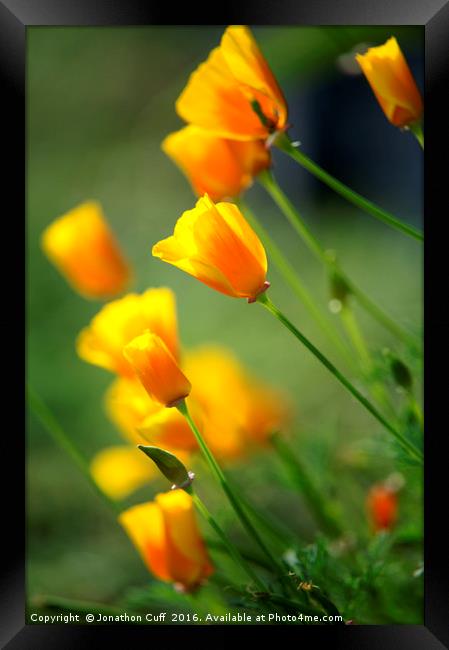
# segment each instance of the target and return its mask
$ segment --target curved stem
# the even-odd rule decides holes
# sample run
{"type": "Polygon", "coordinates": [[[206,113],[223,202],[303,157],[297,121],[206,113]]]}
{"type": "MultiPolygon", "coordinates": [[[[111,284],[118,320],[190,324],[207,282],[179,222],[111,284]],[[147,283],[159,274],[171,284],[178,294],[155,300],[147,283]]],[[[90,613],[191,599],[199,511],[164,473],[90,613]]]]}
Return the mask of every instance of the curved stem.
{"type": "Polygon", "coordinates": [[[424,425],[424,421],[423,414],[421,407],[416,398],[413,394],[410,394],[409,400],[410,402],[410,406],[416,417],[420,425],[421,429],[422,429],[424,425]]]}
{"type": "Polygon", "coordinates": [[[328,339],[337,349],[348,365],[353,366],[351,354],[344,343],[325,317],[293,267],[285,257],[275,242],[271,239],[270,235],[244,201],[239,201],[238,203],[246,219],[259,236],[275,265],[284,279],[307,309],[328,339]]]}
{"type": "MultiPolygon", "coordinates": [[[[271,513],[258,511],[258,508],[243,495],[239,491],[239,498],[244,507],[252,518],[258,522],[277,545],[282,545],[284,549],[289,545],[290,545],[298,541],[295,538],[296,534],[286,526],[271,513]]],[[[241,490],[234,482],[230,482],[236,490],[241,490]]]]}
{"type": "Polygon", "coordinates": [[[237,516],[248,533],[261,549],[285,585],[285,578],[282,566],[278,564],[278,562],[257,531],[248,517],[237,496],[234,492],[222,470],[211,451],[208,447],[190,414],[185,400],[182,400],[176,407],[180,413],[184,416],[190,427],[197,441],[199,446],[207,461],[217,481],[225,493],[229,501],[237,516]]]}
{"type": "Polygon", "coordinates": [[[300,214],[282,190],[274,177],[269,171],[259,173],[258,180],[271,197],[315,257],[325,265],[331,273],[337,271],[339,275],[346,285],[350,293],[354,295],[362,307],[374,318],[393,334],[415,349],[417,345],[413,337],[401,327],[356,286],[353,282],[336,263],[333,257],[329,256],[321,245],[308,228],[300,214]]]}
{"type": "Polygon", "coordinates": [[[215,531],[227,549],[229,553],[237,565],[247,574],[251,581],[263,591],[267,591],[267,587],[241,555],[239,551],[227,536],[201,499],[192,488],[190,492],[195,505],[204,518],[215,531]]]}
{"type": "Polygon", "coordinates": [[[345,329],[360,359],[361,364],[364,371],[369,372],[371,368],[371,358],[364,339],[354,314],[350,306],[346,304],[343,304],[340,312],[340,316],[345,329]]]}
{"type": "Polygon", "coordinates": [[[342,528],[329,508],[326,502],[308,474],[304,466],[285,441],[279,434],[274,434],[271,439],[272,444],[289,473],[295,484],[306,499],[317,520],[330,535],[334,537],[339,537],[342,533],[342,528]]]}
{"type": "Polygon", "coordinates": [[[35,392],[31,387],[28,387],[28,404],[33,412],[56,443],[66,452],[88,480],[94,489],[115,513],[119,514],[121,510],[119,504],[113,501],[98,487],[91,474],[88,462],[78,450],[62,428],[49,408],[35,392]]]}
{"type": "Polygon", "coordinates": [[[324,183],[347,200],[384,223],[397,230],[398,230],[419,241],[423,241],[424,237],[422,233],[417,229],[401,221],[385,210],[376,205],[351,189],[336,179],[313,161],[300,150],[294,147],[287,135],[284,133],[277,136],[274,143],[279,149],[288,155],[324,183]]]}
{"type": "Polygon", "coordinates": [[[418,350],[418,345],[414,337],[407,331],[402,328],[356,285],[349,278],[340,268],[339,272],[344,278],[350,292],[357,300],[360,305],[376,320],[399,339],[415,350],[418,350]]]}
{"type": "Polygon", "coordinates": [[[401,446],[416,460],[423,462],[422,453],[388,422],[384,417],[371,403],[367,398],[363,396],[353,384],[322,354],[287,318],[271,301],[265,293],[259,295],[257,302],[263,306],[281,322],[334,376],[385,428],[393,435],[401,446]]]}
{"type": "Polygon", "coordinates": [[[340,314],[343,323],[348,335],[351,340],[354,347],[360,358],[361,370],[369,385],[372,395],[381,406],[388,411],[389,415],[396,420],[396,414],[383,384],[373,377],[373,362],[358,322],[352,309],[349,304],[343,304],[340,314]]]}

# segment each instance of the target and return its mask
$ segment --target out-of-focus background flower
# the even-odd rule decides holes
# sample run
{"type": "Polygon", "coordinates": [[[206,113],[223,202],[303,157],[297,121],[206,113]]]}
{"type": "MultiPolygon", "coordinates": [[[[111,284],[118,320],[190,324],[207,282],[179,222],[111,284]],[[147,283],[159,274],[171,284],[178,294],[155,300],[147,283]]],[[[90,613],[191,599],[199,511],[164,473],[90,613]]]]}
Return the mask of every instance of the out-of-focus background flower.
{"type": "MultiPolygon", "coordinates": [[[[113,377],[81,361],[75,354],[74,338],[102,305],[77,296],[45,258],[39,246],[40,233],[49,222],[88,198],[98,200],[134,267],[138,292],[152,286],[171,286],[177,295],[181,339],[186,348],[213,341],[230,347],[254,374],[289,392],[297,410],[291,430],[295,448],[320,485],[334,495],[355,532],[370,536],[364,502],[370,486],[398,469],[379,440],[386,439],[377,424],[285,330],[257,306],[222,296],[151,256],[151,245],[169,234],[179,214],[193,206],[195,200],[187,181],[159,148],[164,135],[182,126],[173,106],[189,75],[221,38],[222,28],[188,26],[180,27],[60,28],[29,28],[28,32],[28,373],[30,383],[49,404],[72,439],[89,460],[103,447],[122,440],[102,409],[103,394],[113,377]]],[[[345,183],[409,223],[422,225],[422,153],[413,136],[390,126],[352,57],[357,48],[380,44],[395,34],[420,88],[423,80],[423,36],[421,28],[352,28],[257,27],[252,30],[287,97],[292,136],[316,162],[345,183]]],[[[28,598],[44,594],[114,603],[128,588],[146,586],[150,579],[137,554],[98,496],[38,423],[30,415],[27,460],[28,482],[28,598]]],[[[292,161],[274,151],[275,175],[324,246],[335,249],[347,272],[402,325],[421,334],[421,246],[340,199],[292,161]]],[[[286,520],[305,543],[314,539],[316,528],[301,499],[286,480],[276,488],[282,470],[278,462],[264,451],[230,467],[230,471],[259,504],[286,520]]],[[[324,307],[329,299],[326,276],[261,188],[254,186],[245,197],[324,307]]],[[[399,587],[389,620],[384,610],[366,612],[366,622],[421,622],[420,593],[412,578],[418,555],[406,545],[394,555],[388,568],[399,587]]],[[[268,269],[272,298],[332,360],[339,359],[274,268],[268,269]]],[[[375,360],[383,366],[382,348],[395,350],[414,367],[417,392],[420,388],[419,367],[386,331],[354,306],[375,360]]],[[[420,479],[412,476],[401,490],[399,528],[412,537],[421,530],[420,479]]],[[[133,496],[134,503],[168,487],[162,479],[133,496]]],[[[224,499],[214,493],[207,497],[220,517],[229,519],[224,499]]]]}

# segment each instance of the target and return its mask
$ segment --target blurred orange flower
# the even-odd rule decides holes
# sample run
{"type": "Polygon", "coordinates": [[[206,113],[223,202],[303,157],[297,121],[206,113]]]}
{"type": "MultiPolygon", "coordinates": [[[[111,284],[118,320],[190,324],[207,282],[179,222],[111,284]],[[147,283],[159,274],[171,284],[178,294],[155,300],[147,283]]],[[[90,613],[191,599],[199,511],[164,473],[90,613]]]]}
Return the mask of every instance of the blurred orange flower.
{"type": "Polygon", "coordinates": [[[290,418],[290,406],[285,395],[273,389],[251,375],[228,349],[217,346],[204,346],[185,354],[184,368],[192,384],[190,400],[196,403],[203,423],[203,434],[207,442],[217,456],[233,457],[242,455],[254,446],[266,443],[274,432],[284,429],[290,418]]]}
{"type": "Polygon", "coordinates": [[[197,448],[197,444],[188,424],[183,416],[175,409],[167,409],[159,403],[151,399],[139,380],[119,377],[111,385],[105,394],[105,406],[107,414],[127,439],[134,444],[152,444],[168,450],[184,450],[189,451],[197,448]]]}
{"type": "Polygon", "coordinates": [[[399,46],[395,37],[391,37],[386,43],[380,46],[369,48],[365,54],[357,54],[356,58],[376,97],[388,120],[395,126],[402,127],[414,123],[420,119],[423,111],[423,105],[421,96],[406,60],[399,46]]]}
{"type": "Polygon", "coordinates": [[[76,290],[85,297],[102,299],[112,297],[124,291],[131,278],[131,271],[105,219],[101,206],[95,202],[84,202],[54,221],[44,231],[41,238],[42,248],[48,257],[72,286],[76,290]]]}
{"type": "Polygon", "coordinates": [[[245,142],[221,138],[193,125],[189,125],[180,130],[169,135],[163,140],[162,147],[163,151],[174,161],[187,177],[192,186],[194,193],[200,196],[206,193],[215,201],[236,197],[251,185],[254,177],[261,171],[269,167],[271,162],[271,157],[269,152],[262,141],[258,140],[245,142]]]}
{"type": "MultiPolygon", "coordinates": [[[[222,460],[230,460],[242,457],[254,446],[264,445],[275,431],[284,430],[290,420],[291,410],[289,402],[284,394],[271,388],[249,374],[230,351],[220,346],[202,346],[184,353],[181,369],[192,383],[192,390],[188,398],[189,408],[196,423],[214,454],[222,460]]],[[[152,444],[174,452],[197,450],[197,443],[184,417],[175,409],[168,409],[150,398],[138,379],[117,378],[106,392],[105,403],[107,414],[127,439],[136,444],[152,444]]]]}
{"type": "Polygon", "coordinates": [[[123,352],[125,357],[132,366],[146,391],[152,399],[167,407],[172,407],[188,396],[191,390],[191,384],[182,372],[177,362],[162,339],[149,331],[135,338],[125,346],[123,352]]]}
{"type": "Polygon", "coordinates": [[[383,484],[375,484],[370,490],[368,494],[366,503],[368,515],[371,523],[375,531],[388,530],[392,529],[396,522],[398,513],[398,503],[397,492],[393,489],[383,484]]]}
{"type": "Polygon", "coordinates": [[[196,521],[192,497],[182,490],[179,489],[157,495],[154,501],[132,507],[122,513],[119,517],[120,522],[135,545],[151,572],[161,580],[178,584],[186,590],[191,590],[197,587],[214,571],[209,558],[196,521]]]}
{"type": "Polygon", "coordinates": [[[287,124],[287,106],[283,95],[269,67],[249,29],[245,26],[235,25],[227,28],[222,37],[220,45],[211,52],[207,60],[191,75],[187,85],[176,102],[176,111],[187,122],[203,128],[220,137],[241,140],[265,139],[275,131],[284,130],[287,124]]]}
{"type": "Polygon", "coordinates": [[[195,208],[184,212],[176,224],[173,236],[163,240],[153,246],[152,254],[188,273],[207,285],[231,297],[244,297],[253,302],[267,287],[266,277],[267,269],[267,259],[264,247],[237,207],[230,203],[218,203],[216,206],[207,195],[197,201],[195,208]]]}
{"type": "Polygon", "coordinates": [[[77,351],[80,357],[86,361],[121,375],[131,377],[136,376],[133,369],[123,355],[123,347],[137,336],[143,333],[148,329],[162,338],[176,359],[179,353],[178,346],[177,321],[175,297],[169,288],[149,289],[140,295],[132,293],[105,305],[92,320],[89,326],[82,330],[77,340],[77,351]]]}

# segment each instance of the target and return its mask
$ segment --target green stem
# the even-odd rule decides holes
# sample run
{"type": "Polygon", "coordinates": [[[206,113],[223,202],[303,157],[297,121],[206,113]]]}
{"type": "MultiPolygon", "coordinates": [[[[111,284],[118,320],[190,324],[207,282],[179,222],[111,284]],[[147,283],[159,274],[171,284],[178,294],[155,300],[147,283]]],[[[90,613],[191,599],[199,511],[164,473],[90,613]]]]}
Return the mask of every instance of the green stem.
{"type": "Polygon", "coordinates": [[[272,444],[289,473],[294,482],[306,499],[317,520],[331,536],[336,537],[342,535],[342,528],[334,515],[330,511],[326,502],[323,498],[308,474],[305,468],[298,458],[279,434],[274,434],[271,439],[272,444]]]}
{"type": "Polygon", "coordinates": [[[401,327],[389,316],[356,285],[344,274],[344,277],[348,287],[353,296],[357,299],[358,303],[375,319],[394,335],[414,350],[419,350],[418,345],[414,337],[407,331],[401,327]]]}
{"type": "Polygon", "coordinates": [[[410,125],[409,128],[410,130],[416,138],[422,149],[424,150],[424,135],[421,122],[419,121],[410,125]]]}
{"type": "Polygon", "coordinates": [[[243,201],[239,201],[238,204],[244,214],[246,219],[259,236],[271,259],[284,279],[307,309],[316,322],[332,344],[337,348],[341,355],[349,365],[352,365],[352,358],[346,346],[329,323],[326,317],[324,316],[292,265],[284,256],[280,249],[270,236],[268,232],[262,225],[255,215],[243,201]]]}
{"type": "Polygon", "coordinates": [[[343,304],[340,314],[343,324],[354,347],[360,358],[362,372],[365,376],[370,386],[371,392],[373,396],[382,407],[388,411],[390,416],[396,419],[396,414],[382,383],[376,380],[373,376],[373,362],[361,330],[354,313],[349,304],[343,304]]]}
{"type": "MultiPolygon", "coordinates": [[[[266,559],[259,557],[254,556],[254,554],[249,552],[245,549],[239,548],[239,552],[243,559],[246,561],[270,572],[272,571],[272,566],[268,563],[266,559]]],[[[206,544],[208,548],[215,551],[219,553],[228,554],[228,549],[223,543],[216,540],[213,540],[206,536],[204,538],[206,544]]]]}
{"type": "Polygon", "coordinates": [[[289,529],[279,520],[270,513],[266,512],[262,513],[258,509],[254,504],[249,501],[247,497],[239,493],[239,497],[241,502],[248,512],[266,531],[277,544],[281,544],[284,548],[297,540],[293,540],[294,533],[289,529]]]}
{"type": "Polygon", "coordinates": [[[65,451],[75,464],[88,480],[94,489],[115,513],[119,514],[121,510],[120,505],[112,500],[98,487],[91,474],[88,462],[75,446],[62,428],[49,408],[35,392],[30,386],[28,389],[28,403],[32,411],[59,447],[65,451]]]}
{"type": "Polygon", "coordinates": [[[261,293],[258,298],[257,301],[273,315],[304,345],[334,376],[366,409],[393,435],[401,446],[412,456],[417,460],[422,462],[422,453],[399,432],[395,429],[371,403],[367,398],[363,396],[347,378],[316,348],[287,318],[271,301],[265,293],[261,293]]]}
{"type": "Polygon", "coordinates": [[[413,394],[410,393],[409,398],[409,400],[410,406],[416,417],[422,429],[424,425],[424,422],[423,413],[420,405],[413,394]]]}
{"type": "Polygon", "coordinates": [[[183,400],[176,406],[180,413],[184,416],[190,427],[197,441],[199,446],[211,469],[217,481],[225,493],[234,511],[251,538],[256,542],[270,562],[284,584],[285,578],[283,568],[278,562],[257,531],[248,517],[238,498],[234,492],[222,470],[211,451],[208,447],[190,414],[185,400],[183,400]]]}
{"type": "Polygon", "coordinates": [[[351,308],[347,304],[343,304],[340,313],[341,320],[352,343],[356,352],[359,356],[364,372],[370,372],[371,368],[371,359],[364,339],[353,312],[351,308]]]}
{"type": "MultiPolygon", "coordinates": [[[[242,493],[241,487],[237,484],[233,478],[228,476],[227,479],[235,493],[238,493],[240,502],[250,516],[257,521],[274,542],[281,544],[283,548],[296,542],[296,533],[286,527],[284,523],[271,513],[266,511],[262,512],[257,507],[247,496],[242,493]]],[[[203,463],[210,469],[204,457],[199,457],[198,461],[203,463]]],[[[253,558],[256,564],[260,564],[259,559],[253,558]]],[[[241,551],[241,555],[245,556],[245,553],[241,551]]]]}
{"type": "Polygon", "coordinates": [[[258,180],[282,212],[315,257],[324,264],[331,273],[337,272],[346,285],[350,293],[354,295],[362,307],[374,318],[393,334],[415,349],[416,343],[411,335],[399,326],[368,297],[364,293],[361,289],[356,286],[337,264],[334,258],[327,254],[321,245],[308,228],[300,214],[284,193],[270,171],[263,171],[258,175],[258,180]]]}
{"type": "Polygon", "coordinates": [[[355,205],[391,227],[408,235],[419,241],[423,241],[424,237],[422,233],[417,229],[409,225],[404,223],[385,210],[366,199],[336,179],[324,170],[301,151],[293,145],[287,135],[284,133],[278,135],[275,141],[275,145],[282,151],[288,155],[301,165],[320,180],[344,198],[355,205]]]}
{"type": "Polygon", "coordinates": [[[191,489],[190,491],[195,505],[203,517],[215,531],[227,549],[229,553],[237,565],[247,574],[251,581],[258,586],[261,591],[267,591],[267,587],[244,559],[238,550],[225,533],[208,509],[199,496],[191,489]]]}

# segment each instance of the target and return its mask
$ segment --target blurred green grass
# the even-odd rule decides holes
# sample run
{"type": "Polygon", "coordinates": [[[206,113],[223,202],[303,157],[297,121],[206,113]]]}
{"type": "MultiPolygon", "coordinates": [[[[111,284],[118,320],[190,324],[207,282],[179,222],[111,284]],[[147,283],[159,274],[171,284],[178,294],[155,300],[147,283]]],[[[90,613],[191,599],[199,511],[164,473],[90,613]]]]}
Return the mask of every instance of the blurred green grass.
{"type": "MultiPolygon", "coordinates": [[[[385,477],[395,464],[374,454],[358,468],[347,464],[352,443],[380,435],[379,427],[299,344],[259,307],[222,296],[151,256],[151,244],[168,235],[177,217],[195,202],[187,182],[159,149],[163,135],[181,126],[173,105],[189,74],[221,37],[221,28],[181,27],[177,28],[28,28],[28,175],[27,194],[28,252],[28,378],[87,458],[103,447],[121,439],[102,411],[102,395],[112,377],[76,358],[73,339],[101,306],[76,296],[41,253],[38,237],[51,220],[87,198],[99,200],[136,272],[136,290],[167,284],[177,295],[181,339],[186,348],[212,340],[232,348],[249,368],[276,386],[287,389],[298,406],[294,429],[296,450],[309,465],[319,484],[332,490],[354,520],[354,527],[364,529],[364,495],[371,482],[385,477]]],[[[113,603],[127,587],[149,582],[138,556],[101,502],[37,421],[30,415],[27,453],[28,587],[30,597],[41,592],[113,603]]],[[[421,252],[417,244],[326,194],[326,202],[307,214],[307,221],[326,246],[337,250],[345,267],[361,286],[402,324],[417,332],[421,331],[421,252]],[[328,218],[321,219],[323,204],[328,218]]],[[[386,28],[258,28],[254,31],[288,98],[297,85],[325,84],[336,75],[335,58],[359,42],[380,42],[392,32],[386,28]]],[[[281,491],[271,488],[279,467],[263,452],[248,466],[236,465],[233,472],[257,500],[287,519],[302,538],[312,540],[314,526],[300,499],[287,484],[281,491]]],[[[261,190],[254,186],[246,198],[324,307],[328,299],[326,276],[261,190]]],[[[319,347],[335,361],[339,360],[278,275],[270,268],[271,296],[319,347]]],[[[384,345],[396,349],[396,341],[356,307],[372,353],[378,356],[384,345]]],[[[417,478],[412,477],[402,516],[404,525],[420,527],[421,511],[417,478]]],[[[420,46],[420,30],[394,27],[394,33],[411,48],[420,46]]],[[[220,499],[211,496],[222,516],[227,515],[220,499]]],[[[150,487],[139,496],[148,498],[154,490],[150,487]]],[[[293,165],[291,174],[305,174],[293,165]]],[[[157,489],[167,488],[161,480],[157,489]]]]}

